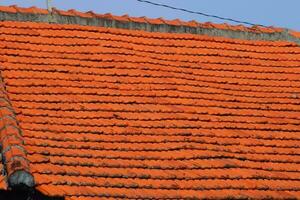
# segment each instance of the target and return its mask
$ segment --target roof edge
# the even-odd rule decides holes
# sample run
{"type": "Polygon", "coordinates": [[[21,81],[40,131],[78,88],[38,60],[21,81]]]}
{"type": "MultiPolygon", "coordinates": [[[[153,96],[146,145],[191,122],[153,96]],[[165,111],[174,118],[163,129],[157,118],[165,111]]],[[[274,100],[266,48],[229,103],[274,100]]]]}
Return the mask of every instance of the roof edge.
{"type": "Polygon", "coordinates": [[[35,185],[33,176],[30,172],[29,161],[27,158],[27,154],[26,150],[24,146],[24,141],[22,133],[16,118],[15,112],[8,97],[4,83],[0,71],[0,135],[0,142],[2,157],[2,161],[4,166],[7,182],[9,187],[13,189],[21,187],[27,187],[31,188],[35,185]]]}
{"type": "Polygon", "coordinates": [[[24,21],[39,22],[59,24],[74,24],[88,26],[94,26],[116,28],[134,30],[141,30],[151,32],[176,33],[184,33],[224,37],[236,39],[253,40],[280,41],[287,41],[296,43],[300,46],[300,38],[293,34],[295,32],[288,29],[269,27],[261,27],[259,26],[247,27],[240,25],[235,26],[226,24],[200,23],[194,21],[186,22],[178,20],[166,20],[161,18],[157,19],[152,19],[143,17],[116,16],[109,14],[101,15],[91,12],[82,13],[74,10],[64,11],[53,8],[53,12],[50,13],[46,10],[33,7],[29,8],[22,8],[15,6],[11,6],[7,7],[0,7],[0,21],[24,21]]]}

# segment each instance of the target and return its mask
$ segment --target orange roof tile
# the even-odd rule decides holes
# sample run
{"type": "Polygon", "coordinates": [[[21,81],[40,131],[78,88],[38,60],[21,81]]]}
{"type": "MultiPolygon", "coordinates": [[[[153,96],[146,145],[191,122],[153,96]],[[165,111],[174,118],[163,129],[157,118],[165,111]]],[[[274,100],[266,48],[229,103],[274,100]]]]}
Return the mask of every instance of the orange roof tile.
{"type": "MultiPolygon", "coordinates": [[[[284,41],[265,41],[245,40],[201,35],[151,32],[88,26],[9,21],[1,21],[0,26],[0,65],[2,82],[0,94],[1,104],[1,127],[0,139],[4,159],[2,162],[8,173],[0,184],[1,189],[7,188],[5,179],[18,172],[22,171],[34,177],[36,189],[46,195],[85,200],[96,198],[169,199],[201,198],[206,199],[228,198],[279,199],[300,197],[300,87],[298,83],[300,79],[300,47],[295,43],[284,41]]],[[[159,19],[132,18],[128,16],[116,17],[112,15],[104,15],[119,20],[132,21],[178,25],[185,22],[159,19]]],[[[232,29],[231,25],[206,24],[200,26],[232,29]]],[[[86,15],[73,10],[59,13],[63,15],[86,15]]],[[[233,26],[238,31],[248,31],[247,27],[233,26]]],[[[262,29],[257,26],[257,31],[272,32],[272,29],[262,29]]],[[[191,22],[190,26],[197,26],[198,22],[191,22]]],[[[11,10],[3,6],[2,11],[11,10]]],[[[88,17],[96,15],[90,12],[88,17]]]]}

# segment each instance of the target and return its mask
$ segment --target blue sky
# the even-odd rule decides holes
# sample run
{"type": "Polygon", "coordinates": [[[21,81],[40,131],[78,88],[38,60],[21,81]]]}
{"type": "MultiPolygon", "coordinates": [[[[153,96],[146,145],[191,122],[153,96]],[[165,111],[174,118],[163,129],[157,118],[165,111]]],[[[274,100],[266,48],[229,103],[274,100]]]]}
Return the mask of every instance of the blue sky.
{"type": "MultiPolygon", "coordinates": [[[[180,7],[192,10],[231,18],[243,21],[248,21],[257,24],[261,24],[271,26],[284,27],[300,31],[300,14],[299,10],[300,4],[300,0],[287,0],[283,1],[279,0],[150,0],[154,2],[168,4],[176,7],[180,7]]],[[[167,19],[173,19],[178,18],[184,20],[196,20],[200,22],[205,22],[209,21],[217,23],[223,23],[223,21],[192,14],[171,10],[141,3],[135,0],[52,0],[53,6],[63,10],[72,9],[76,9],[82,11],[87,11],[91,10],[98,13],[107,13],[109,12],[118,15],[128,14],[132,16],[147,16],[152,18],[163,17],[167,19]]],[[[0,0],[0,5],[11,5],[15,4],[24,7],[36,6],[46,8],[46,0],[0,0]]],[[[230,22],[226,23],[235,24],[230,22]]]]}

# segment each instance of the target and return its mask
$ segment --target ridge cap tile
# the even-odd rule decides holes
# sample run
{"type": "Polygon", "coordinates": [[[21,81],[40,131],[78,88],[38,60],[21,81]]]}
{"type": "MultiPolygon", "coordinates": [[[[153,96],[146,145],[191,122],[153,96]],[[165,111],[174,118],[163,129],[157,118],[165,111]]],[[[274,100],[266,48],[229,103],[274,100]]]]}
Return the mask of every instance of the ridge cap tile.
{"type": "Polygon", "coordinates": [[[95,17],[96,15],[96,13],[91,10],[89,11],[88,11],[85,13],[92,17],[95,17]]]}
{"type": "Polygon", "coordinates": [[[97,16],[101,16],[109,19],[113,19],[115,17],[110,13],[106,13],[102,14],[96,14],[97,16]]]}
{"type": "Polygon", "coordinates": [[[31,8],[33,13],[46,14],[48,14],[48,10],[42,9],[35,6],[31,6],[33,7],[29,7],[31,8]]]}
{"type": "MultiPolygon", "coordinates": [[[[14,112],[4,113],[0,108],[0,119],[1,117],[0,123],[1,127],[0,132],[0,139],[1,139],[0,143],[2,148],[3,164],[7,173],[7,179],[10,187],[17,187],[21,184],[25,184],[29,187],[34,187],[34,179],[30,172],[29,166],[29,162],[26,155],[27,154],[24,147],[24,140],[18,123],[14,116],[14,112]],[[21,174],[25,175],[21,178],[15,179],[16,173],[21,174]],[[16,140],[10,136],[11,134],[15,136],[20,139],[16,140]],[[22,151],[19,151],[14,148],[16,148],[22,151]]],[[[4,107],[8,108],[6,109],[13,111],[13,109],[8,98],[6,90],[0,73],[0,98],[10,103],[4,107]]]]}
{"type": "Polygon", "coordinates": [[[78,11],[74,9],[70,9],[66,12],[72,13],[74,16],[78,16],[86,18],[90,18],[91,16],[89,13],[85,12],[86,13],[78,11]]]}
{"type": "Polygon", "coordinates": [[[142,23],[146,23],[146,22],[144,18],[145,17],[129,17],[129,20],[133,22],[142,23]]]}
{"type": "Polygon", "coordinates": [[[12,6],[0,6],[0,10],[4,12],[6,12],[17,13],[17,9],[15,8],[18,6],[14,5],[10,5],[12,6]]]}
{"type": "Polygon", "coordinates": [[[55,13],[66,16],[75,16],[74,13],[67,11],[58,9],[55,7],[52,8],[52,13],[55,13]]]}

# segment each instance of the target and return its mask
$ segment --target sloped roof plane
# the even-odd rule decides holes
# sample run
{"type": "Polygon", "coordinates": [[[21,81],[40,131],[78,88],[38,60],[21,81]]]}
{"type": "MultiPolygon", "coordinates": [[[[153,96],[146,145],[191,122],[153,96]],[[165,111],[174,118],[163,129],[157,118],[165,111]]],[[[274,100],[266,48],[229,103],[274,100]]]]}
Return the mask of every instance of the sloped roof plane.
{"type": "Polygon", "coordinates": [[[51,14],[41,8],[0,7],[0,60],[1,80],[0,84],[1,120],[0,138],[2,151],[2,173],[0,185],[1,190],[10,190],[21,185],[32,188],[50,197],[63,197],[67,199],[214,199],[300,199],[300,106],[300,51],[297,32],[279,28],[249,27],[189,22],[107,15],[56,10],[51,14]],[[104,26],[91,25],[92,21],[104,26]]]}

